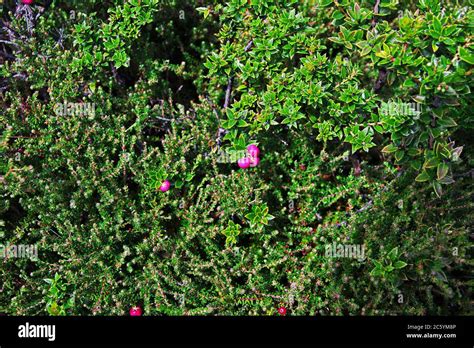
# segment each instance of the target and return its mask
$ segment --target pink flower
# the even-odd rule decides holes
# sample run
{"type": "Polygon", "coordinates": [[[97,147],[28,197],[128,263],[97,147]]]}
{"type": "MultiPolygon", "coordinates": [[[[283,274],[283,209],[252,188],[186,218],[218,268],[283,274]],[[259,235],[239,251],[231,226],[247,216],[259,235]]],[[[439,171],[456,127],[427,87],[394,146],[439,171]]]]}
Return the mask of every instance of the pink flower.
{"type": "Polygon", "coordinates": [[[133,306],[130,310],[130,316],[140,316],[142,315],[142,311],[141,307],[137,306],[133,306]]]}
{"type": "Polygon", "coordinates": [[[256,145],[252,144],[247,147],[247,153],[248,153],[250,157],[257,158],[258,158],[259,154],[260,154],[260,150],[259,149],[256,145]]]}
{"type": "Polygon", "coordinates": [[[239,159],[237,163],[240,168],[245,169],[249,167],[251,163],[251,159],[247,157],[245,157],[240,159],[239,159]]]}
{"type": "Polygon", "coordinates": [[[168,180],[164,180],[166,181],[163,181],[160,187],[160,189],[163,193],[164,192],[168,191],[171,185],[169,181],[168,180]]]}
{"type": "Polygon", "coordinates": [[[27,5],[29,5],[33,4],[33,0],[22,0],[22,4],[27,5]]]}
{"type": "Polygon", "coordinates": [[[255,167],[259,164],[260,160],[259,157],[251,157],[250,160],[250,167],[255,167]]]}
{"type": "Polygon", "coordinates": [[[285,307],[281,307],[278,309],[278,313],[283,316],[286,315],[287,311],[285,307]]]}

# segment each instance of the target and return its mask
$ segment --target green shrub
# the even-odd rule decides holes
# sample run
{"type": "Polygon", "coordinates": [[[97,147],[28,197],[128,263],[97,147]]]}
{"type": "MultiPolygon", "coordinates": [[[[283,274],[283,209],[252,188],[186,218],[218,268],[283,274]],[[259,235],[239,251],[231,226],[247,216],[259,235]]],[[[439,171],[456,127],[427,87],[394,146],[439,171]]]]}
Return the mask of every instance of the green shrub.
{"type": "Polygon", "coordinates": [[[332,6],[330,1],[317,1],[308,13],[298,12],[299,1],[286,1],[283,7],[278,3],[233,1],[221,11],[220,51],[212,53],[207,63],[212,85],[224,87],[228,79],[235,81],[235,101],[227,111],[227,118],[222,125],[230,131],[226,137],[236,148],[249,141],[238,142],[240,136],[257,139],[263,133],[287,133],[288,129],[308,130],[320,143],[329,145],[332,153],[343,142],[351,146],[352,154],[385,145],[383,152],[394,154],[397,163],[409,165],[419,172],[416,181],[430,181],[438,194],[442,193],[442,185],[451,184],[450,166],[458,160],[462,149],[449,140],[457,126],[472,126],[472,121],[465,116],[472,101],[470,94],[472,66],[474,59],[468,28],[473,12],[458,7],[442,12],[438,1],[419,1],[417,8],[397,6],[398,1],[382,1],[375,17],[371,2],[342,1],[332,6]]]}

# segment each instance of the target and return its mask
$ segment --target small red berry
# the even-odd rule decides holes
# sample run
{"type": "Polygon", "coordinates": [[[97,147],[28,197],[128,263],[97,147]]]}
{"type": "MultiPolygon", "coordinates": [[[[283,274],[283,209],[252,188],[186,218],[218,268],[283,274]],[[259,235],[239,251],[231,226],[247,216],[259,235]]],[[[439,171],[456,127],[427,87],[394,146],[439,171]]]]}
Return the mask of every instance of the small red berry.
{"type": "Polygon", "coordinates": [[[142,311],[141,307],[137,306],[133,306],[130,310],[130,316],[140,316],[142,315],[142,311]]]}
{"type": "Polygon", "coordinates": [[[252,157],[257,158],[259,156],[260,152],[259,148],[256,145],[252,144],[247,147],[247,152],[251,158],[252,157]]]}
{"type": "Polygon", "coordinates": [[[22,4],[26,5],[30,5],[34,3],[32,2],[35,0],[22,0],[22,4]]]}
{"type": "Polygon", "coordinates": [[[169,181],[167,180],[166,180],[161,184],[160,189],[163,193],[164,192],[168,191],[171,185],[169,181]]]}
{"type": "Polygon", "coordinates": [[[250,160],[250,167],[255,167],[259,164],[260,160],[259,157],[251,157],[250,160]]]}
{"type": "Polygon", "coordinates": [[[240,168],[245,169],[249,167],[251,163],[251,159],[247,157],[245,157],[240,159],[239,159],[237,163],[240,168]]]}
{"type": "Polygon", "coordinates": [[[281,307],[278,309],[278,313],[283,316],[286,315],[287,311],[285,307],[281,307]]]}
{"type": "Polygon", "coordinates": [[[329,181],[331,178],[331,174],[321,174],[322,179],[326,181],[329,181]]]}

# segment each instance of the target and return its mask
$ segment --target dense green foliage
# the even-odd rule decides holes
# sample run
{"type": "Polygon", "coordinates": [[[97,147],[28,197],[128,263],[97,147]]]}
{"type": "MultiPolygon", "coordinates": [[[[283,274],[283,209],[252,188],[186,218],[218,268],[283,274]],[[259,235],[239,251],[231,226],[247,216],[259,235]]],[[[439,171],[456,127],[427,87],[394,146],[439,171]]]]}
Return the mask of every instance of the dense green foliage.
{"type": "Polygon", "coordinates": [[[37,244],[38,258],[0,258],[0,311],[9,314],[93,315],[125,315],[132,305],[142,305],[145,315],[278,315],[277,308],[285,307],[290,315],[469,314],[473,205],[472,77],[473,65],[472,31],[473,11],[457,1],[387,1],[285,1],[234,0],[224,5],[211,0],[199,5],[186,0],[130,0],[126,1],[45,1],[46,5],[4,7],[0,37],[0,121],[1,245],[37,244]],[[248,144],[259,144],[262,160],[257,167],[241,170],[235,163],[248,144]],[[365,254],[358,258],[328,255],[328,247],[341,244],[362,246],[365,254]],[[166,179],[172,187],[164,193],[159,188],[166,179]],[[60,107],[74,102],[74,108],[60,107]]]}

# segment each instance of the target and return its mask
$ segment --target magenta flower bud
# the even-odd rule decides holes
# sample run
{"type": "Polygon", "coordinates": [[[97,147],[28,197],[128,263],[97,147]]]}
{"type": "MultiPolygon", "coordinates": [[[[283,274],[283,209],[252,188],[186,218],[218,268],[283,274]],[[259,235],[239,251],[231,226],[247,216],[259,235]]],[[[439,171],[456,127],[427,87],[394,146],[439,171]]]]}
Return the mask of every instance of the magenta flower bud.
{"type": "Polygon", "coordinates": [[[250,160],[250,167],[255,167],[259,164],[260,160],[259,157],[251,157],[250,160]]]}
{"type": "Polygon", "coordinates": [[[248,153],[250,157],[254,157],[255,158],[259,156],[260,152],[259,148],[256,145],[252,144],[247,147],[247,153],[248,153]]]}
{"type": "Polygon", "coordinates": [[[138,306],[134,306],[130,309],[129,314],[130,312],[130,316],[141,316],[142,314],[142,309],[138,306]]]}
{"type": "Polygon", "coordinates": [[[240,158],[237,163],[240,168],[245,169],[249,167],[250,165],[250,158],[246,157],[242,158],[240,158]]]}
{"type": "Polygon", "coordinates": [[[166,181],[163,181],[160,187],[160,189],[163,193],[164,192],[168,191],[171,185],[169,181],[168,180],[164,180],[166,181]]]}

